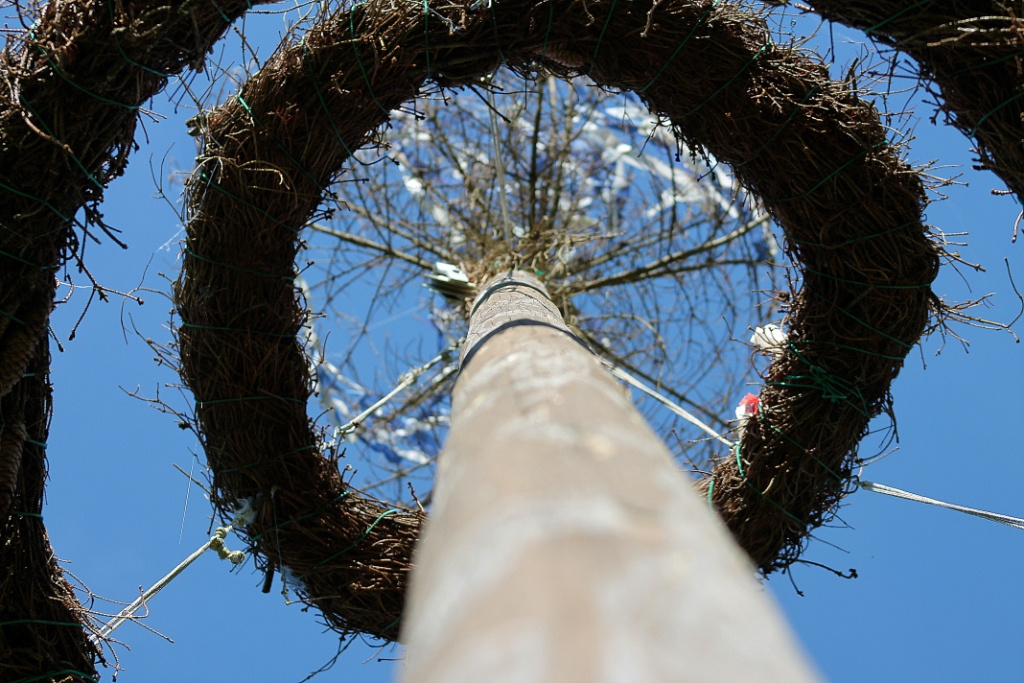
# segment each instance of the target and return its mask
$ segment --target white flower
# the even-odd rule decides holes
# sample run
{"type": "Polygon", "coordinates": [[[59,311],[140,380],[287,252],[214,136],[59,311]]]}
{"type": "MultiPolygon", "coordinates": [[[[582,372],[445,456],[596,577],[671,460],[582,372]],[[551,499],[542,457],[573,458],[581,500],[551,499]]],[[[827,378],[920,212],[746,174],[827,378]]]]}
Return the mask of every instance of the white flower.
{"type": "Polygon", "coordinates": [[[249,497],[241,500],[239,505],[233,512],[231,526],[235,528],[246,526],[256,517],[256,511],[253,506],[253,499],[249,497]]]}
{"type": "Polygon", "coordinates": [[[773,355],[782,355],[788,343],[788,337],[779,325],[770,324],[763,327],[756,327],[750,341],[750,343],[756,346],[763,352],[773,355]]]}

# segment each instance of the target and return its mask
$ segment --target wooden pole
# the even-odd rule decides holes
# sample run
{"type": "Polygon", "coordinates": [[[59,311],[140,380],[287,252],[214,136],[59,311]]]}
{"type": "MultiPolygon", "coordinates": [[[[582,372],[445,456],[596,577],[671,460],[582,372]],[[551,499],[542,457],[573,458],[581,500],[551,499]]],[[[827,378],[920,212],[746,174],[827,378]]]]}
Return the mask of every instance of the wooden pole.
{"type": "Polygon", "coordinates": [[[432,514],[416,551],[402,639],[409,649],[402,680],[411,683],[585,682],[618,681],[625,683],[767,681],[794,683],[817,680],[771,600],[754,579],[754,572],[707,504],[678,470],[665,447],[596,358],[568,330],[539,279],[518,270],[490,282],[475,304],[453,399],[451,431],[439,464],[432,514]]]}

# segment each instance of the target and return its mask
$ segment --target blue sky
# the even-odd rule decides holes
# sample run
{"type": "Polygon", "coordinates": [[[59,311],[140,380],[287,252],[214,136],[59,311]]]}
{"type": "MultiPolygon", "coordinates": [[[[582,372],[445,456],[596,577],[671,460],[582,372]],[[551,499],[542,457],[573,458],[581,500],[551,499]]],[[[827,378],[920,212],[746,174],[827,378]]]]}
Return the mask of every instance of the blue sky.
{"type": "MultiPolygon", "coordinates": [[[[48,445],[50,472],[45,518],[57,555],[97,595],[129,602],[207,538],[209,503],[188,482],[171,464],[189,468],[199,444],[171,418],[125,392],[156,393],[182,407],[188,399],[175,388],[176,376],[153,362],[151,349],[127,327],[161,343],[170,340],[167,278],[176,276],[181,223],[167,203],[155,198],[154,176],[166,178],[169,168],[189,169],[195,151],[173,106],[161,97],[150,107],[169,120],[146,124],[127,176],[115,182],[107,194],[106,219],[123,230],[127,252],[108,241],[86,248],[87,262],[100,283],[115,289],[152,288],[141,307],[132,302],[93,303],[72,342],[66,341],[88,295],[80,290],[56,312],[52,328],[66,350],[54,354],[55,411],[48,445]]],[[[840,569],[856,568],[860,578],[846,581],[813,566],[796,567],[792,577],[805,596],[799,597],[786,576],[767,582],[809,653],[830,681],[1024,681],[1024,532],[952,512],[862,491],[850,496],[840,515],[851,528],[819,529],[804,558],[840,569]]],[[[928,339],[911,357],[893,388],[900,438],[899,451],[864,470],[864,478],[945,500],[1024,517],[1024,428],[1017,391],[1024,376],[1024,348],[1005,333],[958,327],[971,344],[968,352],[955,340],[928,339]]],[[[235,572],[212,554],[203,557],[152,601],[147,625],[175,640],[173,644],[133,624],[125,625],[115,634],[132,649],[119,649],[123,683],[192,680],[298,681],[327,662],[337,650],[337,639],[298,604],[287,606],[276,588],[265,596],[250,563],[235,572]]],[[[954,130],[930,125],[931,106],[917,103],[918,116],[908,158],[919,163],[938,159],[937,175],[955,176],[968,185],[946,188],[949,199],[930,206],[926,218],[948,233],[969,232],[959,253],[988,271],[943,269],[934,290],[952,302],[996,292],[985,317],[1008,321],[1019,311],[1002,259],[1006,256],[1018,285],[1024,288],[1023,239],[1010,243],[1019,207],[1012,198],[989,194],[1003,185],[994,176],[971,171],[970,142],[954,130]]],[[[387,681],[392,679],[397,651],[356,641],[322,680],[387,681]]],[[[836,26],[835,42],[858,39],[854,32],[836,26]]],[[[862,452],[874,453],[881,436],[867,438],[862,452]]]]}

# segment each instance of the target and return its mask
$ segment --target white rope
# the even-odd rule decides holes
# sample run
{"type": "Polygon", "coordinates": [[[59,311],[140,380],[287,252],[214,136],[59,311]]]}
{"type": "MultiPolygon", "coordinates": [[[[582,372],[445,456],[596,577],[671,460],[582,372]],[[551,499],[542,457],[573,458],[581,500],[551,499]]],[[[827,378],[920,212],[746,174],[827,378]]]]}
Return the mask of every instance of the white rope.
{"type": "MultiPolygon", "coordinates": [[[[386,404],[403,390],[416,382],[418,378],[433,366],[449,358],[455,348],[448,348],[433,359],[422,365],[411,369],[400,376],[398,384],[392,390],[347,423],[337,428],[336,436],[344,436],[354,432],[360,427],[362,422],[386,404]]],[[[446,371],[445,376],[454,370],[454,366],[446,371]]]]}
{"type": "Polygon", "coordinates": [[[1024,519],[944,502],[933,499],[882,484],[860,480],[855,477],[855,481],[862,489],[891,496],[951,509],[1016,528],[1024,530],[1024,519]]]}
{"type": "Polygon", "coordinates": [[[671,401],[666,397],[645,385],[628,373],[617,366],[602,359],[603,363],[607,366],[612,374],[665,405],[669,410],[704,431],[730,448],[734,447],[734,444],[692,414],[671,401]]]}
{"type": "MultiPolygon", "coordinates": [[[[954,510],[1019,529],[1024,530],[1024,519],[940,501],[886,485],[862,480],[855,476],[854,481],[860,488],[882,494],[954,510]]],[[[731,448],[734,444],[690,413],[656,391],[648,387],[620,368],[602,359],[612,374],[660,402],[673,412],[731,448]]]]}
{"type": "Polygon", "coordinates": [[[244,561],[246,554],[242,551],[230,551],[224,545],[224,539],[235,527],[247,525],[256,516],[250,500],[244,500],[242,505],[236,512],[231,524],[225,527],[218,527],[211,538],[187,557],[108,622],[98,629],[92,638],[94,642],[105,638],[126,621],[131,620],[138,611],[153,597],[158,593],[209,549],[213,548],[222,559],[226,559],[237,565],[244,561]]]}

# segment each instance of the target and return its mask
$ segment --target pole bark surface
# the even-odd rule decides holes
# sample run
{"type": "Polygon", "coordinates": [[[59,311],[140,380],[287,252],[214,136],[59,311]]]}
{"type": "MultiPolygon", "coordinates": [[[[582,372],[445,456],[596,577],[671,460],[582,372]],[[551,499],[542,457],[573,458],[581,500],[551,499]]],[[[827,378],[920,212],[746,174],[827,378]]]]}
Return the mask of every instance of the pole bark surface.
{"type": "Polygon", "coordinates": [[[491,281],[474,306],[453,399],[451,433],[440,457],[432,513],[416,551],[402,639],[408,647],[403,680],[409,683],[591,683],[776,681],[794,683],[818,680],[770,598],[754,579],[754,572],[721,523],[674,464],[667,449],[597,359],[570,333],[539,279],[518,270],[491,281]]]}

